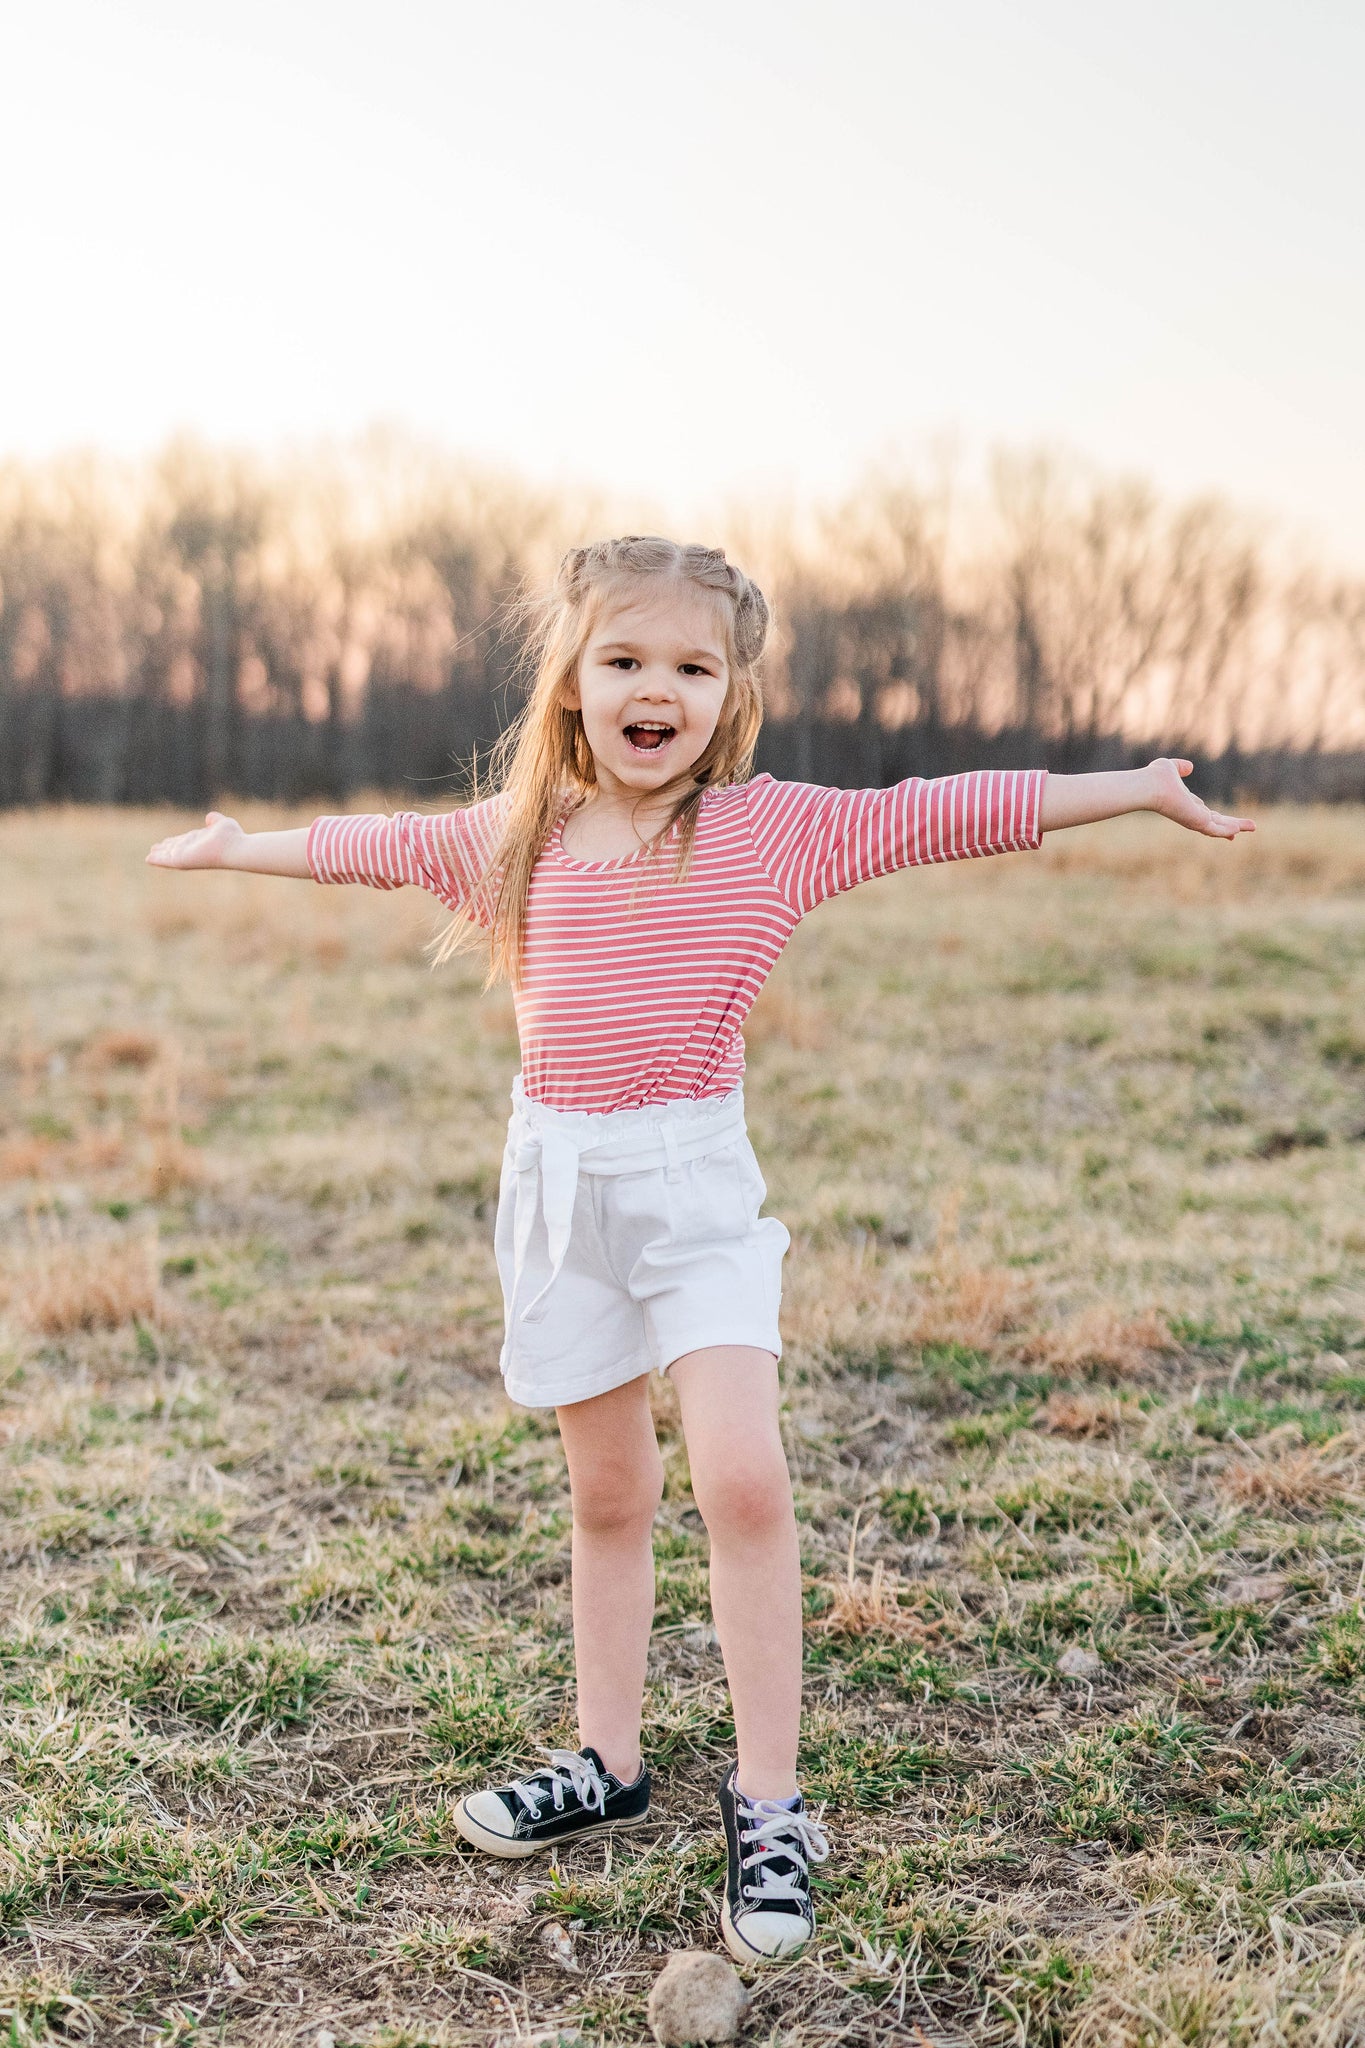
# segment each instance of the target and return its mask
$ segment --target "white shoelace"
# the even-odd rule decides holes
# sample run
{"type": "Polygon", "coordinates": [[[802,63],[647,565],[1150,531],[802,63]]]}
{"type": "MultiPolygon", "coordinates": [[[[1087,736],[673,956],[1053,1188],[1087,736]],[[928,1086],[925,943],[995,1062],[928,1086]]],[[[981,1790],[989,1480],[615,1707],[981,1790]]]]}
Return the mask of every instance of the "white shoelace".
{"type": "Polygon", "coordinates": [[[551,1749],[545,1752],[551,1768],[514,1782],[509,1789],[528,1811],[533,1821],[540,1819],[541,1802],[551,1796],[555,1812],[563,1812],[566,1784],[571,1787],[585,1810],[604,1812],[607,1789],[604,1779],[587,1758],[576,1752],[551,1749]]]}
{"type": "Polygon", "coordinates": [[[778,1801],[748,1801],[736,1793],[736,1805],[741,1845],[755,1844],[753,1853],[742,1858],[742,1869],[757,1868],[758,1883],[741,1887],[745,1899],[761,1905],[780,1902],[808,1903],[803,1880],[808,1880],[808,1864],[824,1862],[830,1852],[826,1833],[803,1811],[794,1811],[778,1801]],[[794,1874],[778,1873],[764,1867],[770,1857],[784,1857],[798,1867],[794,1874]],[[746,1829],[742,1822],[755,1823],[746,1829]]]}

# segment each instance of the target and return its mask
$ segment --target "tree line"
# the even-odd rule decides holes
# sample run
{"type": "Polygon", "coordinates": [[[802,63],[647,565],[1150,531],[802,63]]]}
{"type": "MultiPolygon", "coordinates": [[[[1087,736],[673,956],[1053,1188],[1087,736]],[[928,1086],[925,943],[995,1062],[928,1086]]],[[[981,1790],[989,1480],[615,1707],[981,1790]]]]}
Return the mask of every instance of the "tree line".
{"type": "MultiPolygon", "coordinates": [[[[203,805],[229,795],[341,801],[358,789],[386,790],[413,802],[450,800],[519,703],[518,595],[548,575],[564,545],[622,525],[602,503],[479,471],[406,440],[374,434],[350,446],[272,460],[180,441],[144,463],[117,465],[91,457],[0,465],[0,805],[82,801],[203,805]]],[[[802,511],[731,511],[711,533],[764,584],[779,621],[766,671],[762,765],[803,779],[866,784],[998,759],[1076,769],[1180,750],[1200,759],[1207,791],[1365,798],[1365,580],[1292,553],[1280,535],[1215,499],[1170,503],[1140,481],[1097,476],[1054,456],[1002,456],[970,491],[952,477],[869,476],[844,502],[802,511]]]]}

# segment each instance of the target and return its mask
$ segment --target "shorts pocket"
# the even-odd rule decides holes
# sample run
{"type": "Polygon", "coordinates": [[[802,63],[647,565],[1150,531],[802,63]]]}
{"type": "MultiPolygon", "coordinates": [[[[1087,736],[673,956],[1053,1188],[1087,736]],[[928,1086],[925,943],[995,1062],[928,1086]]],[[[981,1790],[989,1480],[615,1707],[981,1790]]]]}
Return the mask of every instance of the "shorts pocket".
{"type": "Polygon", "coordinates": [[[755,1214],[752,1187],[746,1183],[739,1145],[683,1163],[677,1181],[662,1176],[670,1241],[676,1245],[699,1244],[742,1237],[751,1229],[755,1214]]]}

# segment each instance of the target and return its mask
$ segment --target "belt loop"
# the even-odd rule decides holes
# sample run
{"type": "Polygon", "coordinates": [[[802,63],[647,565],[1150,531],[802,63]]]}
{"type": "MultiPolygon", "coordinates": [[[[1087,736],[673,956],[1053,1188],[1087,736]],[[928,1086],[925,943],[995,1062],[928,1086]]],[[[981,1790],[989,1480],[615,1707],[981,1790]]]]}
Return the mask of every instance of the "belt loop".
{"type": "Polygon", "coordinates": [[[681,1178],[681,1166],[676,1133],[671,1121],[665,1118],[659,1126],[667,1161],[666,1178],[670,1183],[677,1183],[681,1178]]]}

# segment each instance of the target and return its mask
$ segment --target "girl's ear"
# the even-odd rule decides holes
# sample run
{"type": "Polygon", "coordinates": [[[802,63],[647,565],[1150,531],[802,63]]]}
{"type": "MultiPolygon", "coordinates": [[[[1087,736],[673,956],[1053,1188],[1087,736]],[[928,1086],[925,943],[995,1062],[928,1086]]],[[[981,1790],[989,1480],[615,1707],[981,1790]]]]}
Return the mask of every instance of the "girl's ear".
{"type": "Polygon", "coordinates": [[[581,711],[581,695],[576,674],[567,679],[561,686],[560,703],[566,708],[581,711]]]}

